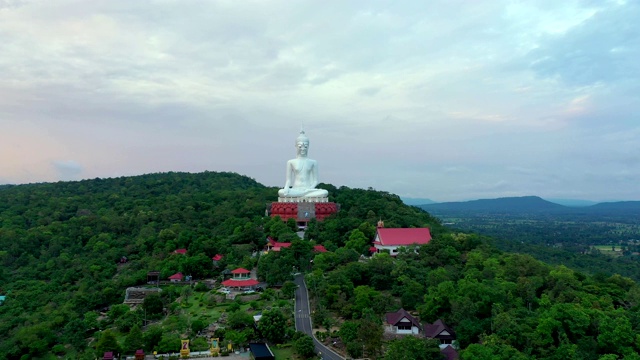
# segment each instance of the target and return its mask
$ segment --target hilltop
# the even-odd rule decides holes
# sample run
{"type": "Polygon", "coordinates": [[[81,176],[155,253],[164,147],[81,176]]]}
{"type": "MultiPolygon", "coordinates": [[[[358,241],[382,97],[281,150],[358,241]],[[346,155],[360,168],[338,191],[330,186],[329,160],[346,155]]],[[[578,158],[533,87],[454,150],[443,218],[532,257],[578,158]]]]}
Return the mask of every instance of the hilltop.
{"type": "MultiPolygon", "coordinates": [[[[239,267],[254,268],[258,259],[252,256],[264,247],[266,235],[290,241],[298,237],[285,223],[264,217],[266,204],[277,199],[277,189],[267,187],[246,176],[224,172],[185,173],[172,172],[136,176],[66,182],[5,186],[0,193],[0,295],[9,294],[0,309],[0,359],[24,356],[43,357],[55,346],[63,353],[96,355],[85,340],[114,325],[114,317],[97,323],[95,318],[103,308],[122,303],[126,287],[146,284],[147,271],[158,270],[163,279],[179,271],[201,278],[217,278],[224,269],[239,267]],[[211,258],[218,253],[226,255],[219,268],[212,269],[211,258]],[[187,248],[187,256],[175,256],[173,250],[187,248]]],[[[402,204],[400,198],[390,193],[323,185],[332,199],[342,205],[342,211],[333,219],[323,224],[331,227],[316,231],[315,237],[332,251],[346,243],[352,230],[367,222],[367,235],[381,217],[392,227],[430,226],[436,233],[443,231],[438,221],[423,211],[402,204]]],[[[164,291],[165,307],[177,297],[174,291],[164,291]]],[[[120,328],[128,330],[131,325],[142,321],[138,313],[120,328]]],[[[308,266],[310,259],[299,256],[288,260],[308,266]]],[[[277,267],[286,278],[292,266],[277,267]]],[[[307,236],[315,233],[310,228],[307,236]]]]}

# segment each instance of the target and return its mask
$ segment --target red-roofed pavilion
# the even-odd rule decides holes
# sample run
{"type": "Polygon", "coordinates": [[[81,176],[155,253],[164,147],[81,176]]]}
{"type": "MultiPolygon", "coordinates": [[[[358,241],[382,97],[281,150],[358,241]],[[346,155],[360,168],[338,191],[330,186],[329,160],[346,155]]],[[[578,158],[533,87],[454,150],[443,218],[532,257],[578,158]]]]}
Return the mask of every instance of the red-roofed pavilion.
{"type": "Polygon", "coordinates": [[[377,249],[376,253],[387,249],[392,256],[396,255],[399,247],[403,247],[428,244],[432,239],[429,228],[385,228],[379,227],[372,245],[377,249]]]}
{"type": "Polygon", "coordinates": [[[251,287],[255,286],[259,284],[259,281],[253,279],[239,280],[229,279],[222,282],[222,285],[226,287],[236,287],[240,288],[245,287],[251,287]]]}
{"type": "Polygon", "coordinates": [[[222,285],[226,287],[242,288],[246,288],[253,289],[253,287],[259,284],[259,281],[250,278],[251,271],[243,268],[238,268],[230,272],[233,277],[229,279],[222,282],[222,285]]]}

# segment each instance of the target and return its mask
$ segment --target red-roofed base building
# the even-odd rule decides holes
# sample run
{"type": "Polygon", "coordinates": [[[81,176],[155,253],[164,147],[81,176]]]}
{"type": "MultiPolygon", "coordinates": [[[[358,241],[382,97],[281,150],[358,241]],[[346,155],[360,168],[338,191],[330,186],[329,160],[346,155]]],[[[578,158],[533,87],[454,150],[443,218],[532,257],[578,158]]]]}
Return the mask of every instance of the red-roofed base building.
{"type": "Polygon", "coordinates": [[[324,201],[322,202],[288,202],[283,201],[279,202],[273,202],[267,206],[267,213],[272,217],[279,216],[283,221],[287,221],[289,219],[295,219],[299,228],[306,228],[307,224],[310,220],[315,218],[316,220],[321,221],[325,218],[339,211],[339,205],[333,202],[324,201]]]}

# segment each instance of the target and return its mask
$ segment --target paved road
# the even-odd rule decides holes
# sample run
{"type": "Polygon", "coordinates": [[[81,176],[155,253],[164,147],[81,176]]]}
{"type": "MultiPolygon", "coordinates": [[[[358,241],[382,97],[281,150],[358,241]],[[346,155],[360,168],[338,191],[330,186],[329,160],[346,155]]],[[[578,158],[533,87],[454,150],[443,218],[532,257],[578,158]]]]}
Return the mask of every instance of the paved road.
{"type": "Polygon", "coordinates": [[[295,293],[295,322],[296,330],[303,332],[313,337],[316,350],[324,360],[344,360],[344,358],[340,356],[319,342],[313,335],[310,313],[308,294],[303,274],[298,274],[295,278],[295,282],[298,286],[295,293]]]}

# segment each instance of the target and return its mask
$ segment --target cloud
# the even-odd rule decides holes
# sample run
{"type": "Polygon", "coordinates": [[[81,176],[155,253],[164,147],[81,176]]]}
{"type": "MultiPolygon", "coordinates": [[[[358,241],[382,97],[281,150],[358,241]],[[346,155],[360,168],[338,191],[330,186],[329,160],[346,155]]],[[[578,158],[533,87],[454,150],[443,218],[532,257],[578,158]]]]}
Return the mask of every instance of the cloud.
{"type": "Polygon", "coordinates": [[[561,80],[571,85],[583,86],[601,83],[610,84],[614,82],[620,82],[637,83],[640,73],[640,65],[637,60],[640,56],[640,29],[637,25],[637,20],[640,15],[640,5],[632,1],[618,3],[598,9],[592,16],[579,25],[564,33],[548,35],[542,44],[529,54],[532,69],[540,76],[549,77],[557,77],[561,80]]]}
{"type": "Polygon", "coordinates": [[[321,181],[350,186],[372,187],[401,194],[438,199],[470,198],[474,194],[501,194],[583,190],[608,198],[607,174],[628,197],[636,196],[628,176],[615,176],[636,163],[638,86],[638,5],[632,2],[567,1],[495,2],[442,1],[405,3],[392,6],[383,1],[324,2],[254,1],[239,2],[155,3],[118,0],[99,2],[63,0],[9,2],[0,12],[0,117],[7,129],[0,134],[0,173],[6,182],[54,181],[64,178],[120,176],[162,171],[237,171],[272,186],[282,184],[284,162],[295,154],[291,145],[302,121],[312,142],[310,156],[320,161],[321,181]],[[72,159],[82,167],[65,166],[52,166],[61,159],[72,159]],[[580,179],[604,169],[603,178],[580,179]]]}

